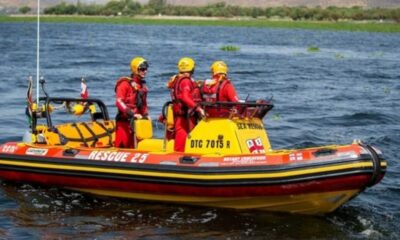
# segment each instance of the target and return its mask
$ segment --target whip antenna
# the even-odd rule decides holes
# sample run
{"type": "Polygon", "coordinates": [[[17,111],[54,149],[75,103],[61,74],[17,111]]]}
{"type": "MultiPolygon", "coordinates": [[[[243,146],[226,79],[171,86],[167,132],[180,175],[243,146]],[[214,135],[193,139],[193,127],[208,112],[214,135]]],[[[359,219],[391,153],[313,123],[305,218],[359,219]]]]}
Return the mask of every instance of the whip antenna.
{"type": "Polygon", "coordinates": [[[37,79],[36,86],[36,91],[37,105],[39,105],[39,77],[40,59],[40,0],[37,0],[37,54],[36,58],[37,56],[36,77],[36,81],[37,79]]]}

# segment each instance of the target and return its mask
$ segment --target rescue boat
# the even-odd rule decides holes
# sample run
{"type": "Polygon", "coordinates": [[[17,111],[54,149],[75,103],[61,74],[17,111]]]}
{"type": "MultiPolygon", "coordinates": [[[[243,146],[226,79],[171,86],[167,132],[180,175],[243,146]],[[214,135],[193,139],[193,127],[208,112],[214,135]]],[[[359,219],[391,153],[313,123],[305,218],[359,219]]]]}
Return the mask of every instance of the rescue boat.
{"type": "MultiPolygon", "coordinates": [[[[384,176],[387,164],[379,149],[358,141],[345,145],[333,145],[300,149],[272,149],[263,121],[264,116],[273,108],[273,104],[269,102],[222,103],[202,103],[203,107],[214,112],[214,116],[201,119],[189,135],[186,142],[185,152],[173,152],[174,141],[166,138],[154,138],[152,122],[147,119],[135,120],[132,124],[138,143],[134,149],[122,149],[113,147],[115,126],[115,122],[110,120],[106,106],[101,100],[95,99],[54,98],[41,96],[39,105],[32,108],[31,129],[22,142],[8,142],[0,145],[0,178],[6,181],[28,183],[59,187],[92,194],[113,197],[129,198],[147,201],[156,201],[223,208],[248,209],[319,215],[331,212],[366,189],[378,183],[384,176]],[[52,116],[57,111],[51,106],[62,103],[66,106],[82,103],[86,106],[83,112],[89,116],[87,121],[53,124],[52,116]]],[[[165,126],[166,132],[174,126],[167,103],[164,108],[166,117],[165,126]]]]}

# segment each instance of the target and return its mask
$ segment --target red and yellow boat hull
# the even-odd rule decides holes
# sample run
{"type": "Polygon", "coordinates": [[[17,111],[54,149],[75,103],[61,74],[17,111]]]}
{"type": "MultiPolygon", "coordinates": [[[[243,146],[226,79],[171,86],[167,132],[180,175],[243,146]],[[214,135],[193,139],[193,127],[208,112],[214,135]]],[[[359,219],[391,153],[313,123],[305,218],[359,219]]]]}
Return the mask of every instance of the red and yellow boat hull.
{"type": "Polygon", "coordinates": [[[387,164],[378,150],[369,146],[357,144],[293,150],[270,151],[266,154],[207,156],[163,152],[153,153],[134,150],[116,149],[66,148],[62,146],[31,145],[20,143],[7,143],[0,146],[0,177],[4,180],[16,182],[27,182],[51,186],[56,186],[99,195],[115,197],[130,198],[151,201],[158,201],[227,208],[264,210],[308,214],[323,214],[333,211],[369,186],[376,184],[384,176],[387,164]]]}

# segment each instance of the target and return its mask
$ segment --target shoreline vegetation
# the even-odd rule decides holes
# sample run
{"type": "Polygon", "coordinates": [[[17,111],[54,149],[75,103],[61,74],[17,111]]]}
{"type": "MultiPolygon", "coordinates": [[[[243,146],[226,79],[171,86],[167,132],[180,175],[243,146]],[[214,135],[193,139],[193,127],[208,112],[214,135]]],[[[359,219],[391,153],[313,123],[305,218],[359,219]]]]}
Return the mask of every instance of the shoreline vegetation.
{"type": "MultiPolygon", "coordinates": [[[[359,21],[339,21],[335,22],[329,21],[308,21],[304,20],[300,21],[284,20],[258,19],[226,18],[218,18],[178,16],[136,16],[132,17],[122,16],[80,16],[76,15],[68,16],[54,16],[44,15],[40,17],[41,22],[50,23],[87,23],[110,24],[155,25],[199,26],[216,26],[239,27],[279,28],[299,29],[318,30],[345,31],[375,32],[400,33],[400,24],[384,22],[359,21]]],[[[14,15],[10,16],[0,15],[0,23],[5,22],[37,22],[37,17],[33,15],[29,16],[23,15],[14,15]]]]}
{"type": "MultiPolygon", "coordinates": [[[[356,6],[349,8],[336,7],[332,6],[325,8],[318,7],[310,8],[302,6],[298,7],[276,7],[264,8],[232,6],[222,2],[205,6],[178,6],[166,4],[166,0],[149,0],[148,4],[142,5],[134,0],[112,0],[104,5],[92,4],[83,4],[78,0],[76,4],[63,3],[44,9],[41,18],[42,22],[55,22],[123,24],[166,25],[224,26],[241,27],[256,27],[312,29],[319,30],[381,32],[400,32],[400,8],[389,9],[377,8],[365,9],[356,6]]],[[[19,9],[20,15],[0,15],[0,22],[31,22],[36,21],[36,16],[30,15],[35,13],[29,7],[24,6],[19,9]]]]}

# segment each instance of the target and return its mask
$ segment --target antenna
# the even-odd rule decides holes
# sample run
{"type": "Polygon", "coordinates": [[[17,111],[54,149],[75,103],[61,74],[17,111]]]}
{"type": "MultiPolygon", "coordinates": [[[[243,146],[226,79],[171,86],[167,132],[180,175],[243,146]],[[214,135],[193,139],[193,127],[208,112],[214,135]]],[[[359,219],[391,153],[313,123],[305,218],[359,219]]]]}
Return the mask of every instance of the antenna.
{"type": "Polygon", "coordinates": [[[36,85],[36,97],[37,105],[39,105],[39,78],[40,58],[40,0],[37,0],[37,54],[36,58],[37,56],[36,77],[37,82],[36,85]]]}

